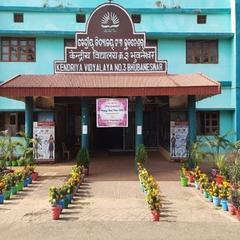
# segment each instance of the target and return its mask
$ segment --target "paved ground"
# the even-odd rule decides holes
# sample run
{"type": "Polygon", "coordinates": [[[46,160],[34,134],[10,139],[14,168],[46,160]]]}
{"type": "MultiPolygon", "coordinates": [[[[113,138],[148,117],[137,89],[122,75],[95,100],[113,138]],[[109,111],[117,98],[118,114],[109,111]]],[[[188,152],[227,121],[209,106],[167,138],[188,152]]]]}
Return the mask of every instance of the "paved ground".
{"type": "Polygon", "coordinates": [[[52,185],[60,185],[66,178],[71,168],[71,164],[42,165],[37,167],[42,177],[30,187],[0,207],[0,239],[46,239],[123,239],[222,239],[238,239],[240,232],[240,223],[233,217],[219,209],[216,209],[191,187],[185,188],[179,186],[178,175],[179,164],[165,161],[158,154],[153,153],[149,162],[148,167],[160,183],[163,200],[163,207],[160,223],[151,222],[150,213],[143,199],[144,195],[140,192],[138,180],[134,173],[133,156],[98,154],[93,157],[90,177],[85,181],[74,202],[69,209],[64,211],[59,221],[51,221],[50,205],[48,201],[48,188],[52,185]]]}

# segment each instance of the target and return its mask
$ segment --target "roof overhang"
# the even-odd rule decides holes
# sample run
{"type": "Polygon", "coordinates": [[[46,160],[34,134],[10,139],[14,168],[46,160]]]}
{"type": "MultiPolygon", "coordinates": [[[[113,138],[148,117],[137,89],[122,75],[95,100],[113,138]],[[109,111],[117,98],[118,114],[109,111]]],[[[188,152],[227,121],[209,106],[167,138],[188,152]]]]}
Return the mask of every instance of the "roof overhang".
{"type": "Polygon", "coordinates": [[[221,93],[221,88],[220,83],[215,81],[200,73],[190,74],[170,74],[148,73],[106,73],[88,74],[65,74],[43,75],[19,75],[0,85],[0,96],[3,96],[13,98],[20,98],[28,96],[47,96],[51,97],[56,96],[109,96],[170,96],[195,95],[198,100],[221,93]]]}

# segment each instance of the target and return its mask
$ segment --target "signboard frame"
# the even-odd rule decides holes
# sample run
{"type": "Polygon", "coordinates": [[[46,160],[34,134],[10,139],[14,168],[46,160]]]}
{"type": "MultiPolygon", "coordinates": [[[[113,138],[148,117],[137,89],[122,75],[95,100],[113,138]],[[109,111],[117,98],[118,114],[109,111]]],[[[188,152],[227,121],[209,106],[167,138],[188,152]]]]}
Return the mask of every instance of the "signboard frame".
{"type": "Polygon", "coordinates": [[[105,74],[122,73],[120,74],[129,73],[163,73],[167,74],[168,65],[167,60],[158,60],[158,56],[157,49],[155,46],[146,46],[146,33],[144,32],[136,32],[135,29],[134,24],[130,16],[126,10],[121,6],[119,4],[105,3],[100,5],[90,14],[90,15],[87,21],[85,31],[77,31],[75,35],[75,46],[73,47],[65,47],[64,54],[64,59],[63,61],[59,60],[55,60],[54,63],[54,73],[57,74],[91,74],[98,73],[105,74]],[[157,64],[163,64],[165,70],[159,71],[57,71],[57,64],[68,64],[67,59],[67,51],[72,49],[73,50],[77,50],[77,45],[78,37],[79,35],[88,36],[89,28],[89,24],[91,20],[95,13],[105,6],[110,6],[108,7],[114,6],[121,9],[126,15],[129,19],[130,24],[131,22],[132,32],[133,36],[137,35],[141,35],[142,36],[144,40],[143,45],[144,43],[143,50],[152,49],[155,55],[154,63],[157,64]]]}

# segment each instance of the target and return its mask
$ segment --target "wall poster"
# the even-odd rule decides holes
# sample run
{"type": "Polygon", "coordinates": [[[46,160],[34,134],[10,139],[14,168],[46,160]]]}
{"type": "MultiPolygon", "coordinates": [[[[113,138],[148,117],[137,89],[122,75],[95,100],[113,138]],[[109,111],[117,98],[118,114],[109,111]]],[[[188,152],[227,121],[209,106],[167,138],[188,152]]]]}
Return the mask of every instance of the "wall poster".
{"type": "Polygon", "coordinates": [[[33,145],[33,155],[34,159],[38,161],[45,160],[54,161],[55,157],[55,127],[54,122],[34,122],[33,129],[33,137],[38,140],[38,143],[33,145]]]}
{"type": "Polygon", "coordinates": [[[97,120],[96,118],[98,128],[122,127],[128,127],[128,99],[126,98],[100,98],[96,100],[96,113],[97,120]]]}
{"type": "Polygon", "coordinates": [[[170,124],[170,158],[173,159],[185,159],[187,156],[187,151],[188,137],[189,139],[188,132],[188,122],[179,122],[171,121],[170,124]]]}

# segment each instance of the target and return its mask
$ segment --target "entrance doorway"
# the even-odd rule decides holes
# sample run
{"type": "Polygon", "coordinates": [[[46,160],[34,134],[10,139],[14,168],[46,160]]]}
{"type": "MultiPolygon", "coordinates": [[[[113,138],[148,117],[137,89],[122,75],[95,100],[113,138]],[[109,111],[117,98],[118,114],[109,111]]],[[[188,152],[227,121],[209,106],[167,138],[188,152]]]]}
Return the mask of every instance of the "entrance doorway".
{"type": "MultiPolygon", "coordinates": [[[[130,151],[134,151],[135,147],[135,98],[133,97],[128,100],[128,127],[124,128],[96,128],[96,98],[89,98],[90,109],[89,124],[88,133],[89,131],[89,150],[104,150],[130,151]]],[[[56,136],[56,149],[62,156],[62,141],[66,144],[67,148],[71,150],[73,156],[75,156],[77,151],[81,148],[81,136],[82,132],[81,113],[81,98],[77,97],[73,98],[68,97],[59,97],[55,99],[56,136]]],[[[169,97],[143,97],[143,133],[144,145],[148,148],[155,149],[159,149],[159,146],[163,146],[164,148],[169,149],[169,137],[170,131],[169,127],[170,123],[169,97]]]]}
{"type": "Polygon", "coordinates": [[[96,149],[102,149],[106,150],[113,149],[123,149],[123,129],[121,128],[97,128],[95,127],[94,137],[93,148],[96,149]]]}

